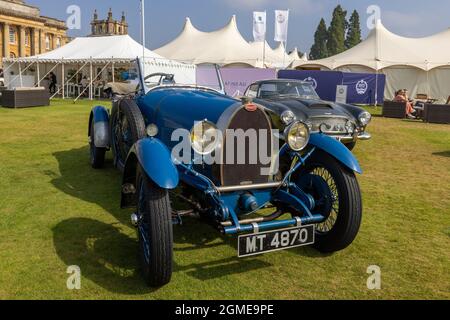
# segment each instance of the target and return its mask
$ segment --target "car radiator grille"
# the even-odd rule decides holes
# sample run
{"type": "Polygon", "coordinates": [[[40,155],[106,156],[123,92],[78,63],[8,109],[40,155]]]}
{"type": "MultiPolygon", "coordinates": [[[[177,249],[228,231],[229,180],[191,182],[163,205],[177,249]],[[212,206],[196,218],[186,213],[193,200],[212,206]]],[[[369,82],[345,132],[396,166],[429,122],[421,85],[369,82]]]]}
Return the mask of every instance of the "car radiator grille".
{"type": "Polygon", "coordinates": [[[322,127],[322,132],[326,134],[347,134],[346,123],[347,123],[347,119],[343,118],[312,118],[308,120],[311,123],[312,127],[311,132],[320,132],[322,127]]]}
{"type": "Polygon", "coordinates": [[[238,139],[225,135],[225,140],[223,144],[222,156],[223,162],[220,166],[220,178],[222,186],[235,186],[269,182],[270,176],[261,174],[261,169],[270,167],[270,164],[262,164],[259,156],[261,144],[265,145],[258,140],[262,139],[268,142],[264,151],[266,155],[271,157],[272,144],[271,135],[271,125],[269,120],[264,111],[259,108],[255,111],[248,111],[244,108],[240,108],[230,119],[227,128],[233,130],[241,129],[246,133],[250,128],[257,131],[258,143],[250,143],[248,138],[245,141],[245,164],[238,164],[237,157],[238,139]],[[234,160],[231,164],[227,161],[228,146],[227,139],[234,139],[233,147],[234,149],[234,160]],[[256,155],[257,162],[251,163],[250,159],[251,155],[256,155]]]}

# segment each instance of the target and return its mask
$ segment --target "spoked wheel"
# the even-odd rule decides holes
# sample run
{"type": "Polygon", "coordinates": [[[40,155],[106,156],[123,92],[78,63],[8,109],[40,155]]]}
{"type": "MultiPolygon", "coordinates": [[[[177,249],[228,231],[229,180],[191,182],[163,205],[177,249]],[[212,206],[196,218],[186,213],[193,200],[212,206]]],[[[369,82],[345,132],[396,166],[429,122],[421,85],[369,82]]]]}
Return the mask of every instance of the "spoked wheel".
{"type": "Polygon", "coordinates": [[[103,168],[105,160],[106,148],[100,148],[95,146],[95,127],[93,119],[91,123],[89,142],[90,148],[90,161],[92,168],[97,169],[103,168]]]}
{"type": "Polygon", "coordinates": [[[324,222],[316,225],[316,242],[315,247],[322,252],[333,252],[341,250],[349,246],[356,237],[360,227],[362,215],[362,204],[360,188],[354,173],[345,167],[335,159],[326,153],[321,151],[316,151],[314,155],[309,159],[306,167],[296,179],[297,184],[307,193],[313,196],[316,203],[315,207],[312,211],[313,214],[322,214],[325,218],[324,222]]]}
{"type": "Polygon", "coordinates": [[[140,260],[144,278],[148,285],[152,287],[159,287],[169,283],[172,275],[173,253],[173,231],[170,202],[168,191],[156,186],[147,176],[140,166],[137,168],[137,186],[138,202],[137,213],[139,220],[138,227],[139,249],[140,260]]]}
{"type": "Polygon", "coordinates": [[[138,107],[134,101],[129,99],[122,99],[113,105],[111,120],[111,136],[114,165],[121,170],[124,169],[126,160],[129,152],[133,145],[139,140],[145,137],[145,123],[138,107]]]}

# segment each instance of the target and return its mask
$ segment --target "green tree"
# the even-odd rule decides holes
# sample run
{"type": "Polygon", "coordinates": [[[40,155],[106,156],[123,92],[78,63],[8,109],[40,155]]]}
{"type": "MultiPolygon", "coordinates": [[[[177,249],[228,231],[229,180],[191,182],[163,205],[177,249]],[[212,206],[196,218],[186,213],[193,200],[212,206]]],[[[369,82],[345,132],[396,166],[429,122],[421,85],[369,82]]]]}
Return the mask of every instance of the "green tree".
{"type": "Polygon", "coordinates": [[[349,49],[355,46],[361,42],[362,41],[361,36],[360,18],[359,13],[355,10],[354,10],[349,20],[348,26],[348,30],[346,39],[345,44],[346,48],[349,49]]]}
{"type": "Polygon", "coordinates": [[[345,41],[347,25],[346,17],[347,13],[339,4],[334,10],[332,19],[328,33],[328,38],[327,45],[328,53],[330,56],[338,54],[346,50],[345,41]]]}
{"type": "Polygon", "coordinates": [[[328,37],[328,33],[326,24],[324,19],[322,18],[318,26],[314,36],[314,43],[310,51],[310,58],[311,60],[315,60],[324,58],[328,57],[327,41],[328,37]]]}

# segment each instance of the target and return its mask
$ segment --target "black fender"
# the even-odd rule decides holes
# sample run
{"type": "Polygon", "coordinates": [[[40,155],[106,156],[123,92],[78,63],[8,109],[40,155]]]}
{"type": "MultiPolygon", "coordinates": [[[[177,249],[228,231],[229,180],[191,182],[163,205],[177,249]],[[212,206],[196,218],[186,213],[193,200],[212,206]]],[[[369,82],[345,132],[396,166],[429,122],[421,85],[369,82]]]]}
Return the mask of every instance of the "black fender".
{"type": "Polygon", "coordinates": [[[139,164],[150,179],[152,181],[161,188],[171,190],[176,188],[179,183],[179,175],[176,166],[172,160],[171,154],[169,150],[159,139],[153,138],[147,138],[137,141],[130,151],[125,164],[122,186],[121,208],[135,207],[137,203],[137,196],[135,192],[137,188],[136,183],[136,177],[137,165],[139,164]]]}
{"type": "Polygon", "coordinates": [[[110,127],[109,129],[110,124],[109,120],[110,118],[109,114],[108,109],[102,106],[97,106],[92,109],[90,114],[88,132],[88,136],[94,138],[94,145],[98,148],[110,148],[110,127]],[[92,121],[94,124],[94,132],[92,137],[91,127],[92,121]]]}

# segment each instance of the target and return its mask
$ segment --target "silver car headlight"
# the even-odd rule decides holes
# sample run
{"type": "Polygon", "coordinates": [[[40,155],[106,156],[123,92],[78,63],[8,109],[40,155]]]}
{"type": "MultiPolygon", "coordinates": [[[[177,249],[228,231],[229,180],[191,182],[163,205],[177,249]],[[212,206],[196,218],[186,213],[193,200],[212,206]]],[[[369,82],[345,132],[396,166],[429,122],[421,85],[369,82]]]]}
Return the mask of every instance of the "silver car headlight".
{"type": "Polygon", "coordinates": [[[347,133],[352,134],[353,134],[355,130],[355,126],[352,121],[348,120],[345,126],[347,133]]]}
{"type": "Polygon", "coordinates": [[[372,118],[371,114],[369,112],[365,111],[361,113],[358,118],[359,121],[362,126],[367,126],[370,122],[372,118]]]}
{"type": "Polygon", "coordinates": [[[289,110],[286,111],[285,111],[281,114],[281,118],[282,122],[286,125],[290,125],[296,118],[293,112],[289,110]]]}
{"type": "Polygon", "coordinates": [[[197,122],[194,126],[191,131],[191,146],[198,154],[205,155],[212,153],[216,148],[219,143],[219,133],[217,127],[212,123],[208,121],[204,120],[205,121],[197,122]]]}
{"type": "Polygon", "coordinates": [[[285,140],[293,151],[301,151],[307,146],[309,142],[310,134],[308,126],[304,123],[299,121],[295,121],[286,129],[285,134],[285,140]]]}

